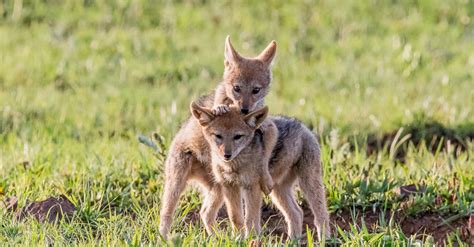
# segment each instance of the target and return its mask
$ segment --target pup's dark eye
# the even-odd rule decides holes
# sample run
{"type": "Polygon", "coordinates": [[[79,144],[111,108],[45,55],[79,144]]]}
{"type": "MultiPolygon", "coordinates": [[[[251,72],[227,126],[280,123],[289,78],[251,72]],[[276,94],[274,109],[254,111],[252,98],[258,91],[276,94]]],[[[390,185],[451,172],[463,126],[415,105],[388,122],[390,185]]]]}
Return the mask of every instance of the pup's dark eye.
{"type": "Polygon", "coordinates": [[[255,88],[252,90],[252,94],[258,94],[259,93],[261,89],[259,88],[255,88]]]}
{"type": "Polygon", "coordinates": [[[222,136],[218,134],[215,134],[215,138],[220,140],[221,138],[222,140],[222,136]]]}
{"type": "Polygon", "coordinates": [[[234,140],[238,140],[242,138],[244,136],[242,135],[236,135],[235,137],[234,135],[234,140]]]}
{"type": "Polygon", "coordinates": [[[239,86],[234,86],[233,89],[235,92],[239,93],[241,90],[239,86]]]}

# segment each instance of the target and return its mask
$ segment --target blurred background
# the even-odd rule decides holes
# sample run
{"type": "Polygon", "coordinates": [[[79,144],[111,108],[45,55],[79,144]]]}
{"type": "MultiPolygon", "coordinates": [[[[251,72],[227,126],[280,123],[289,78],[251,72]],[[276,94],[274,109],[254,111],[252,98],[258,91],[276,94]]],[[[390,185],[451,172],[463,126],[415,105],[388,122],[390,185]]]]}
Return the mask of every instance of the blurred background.
{"type": "MultiPolygon", "coordinates": [[[[467,157],[460,162],[448,155],[441,160],[426,148],[411,147],[404,152],[413,154],[396,162],[404,164],[406,168],[393,168],[394,150],[390,143],[374,157],[365,155],[371,141],[384,145],[384,138],[393,138],[400,128],[416,130],[410,136],[419,138],[417,144],[431,141],[434,134],[464,143],[463,150],[472,150],[472,144],[463,141],[474,136],[474,0],[394,1],[219,1],[194,0],[171,1],[120,0],[116,1],[4,0],[0,2],[0,195],[19,195],[20,203],[52,194],[68,194],[76,205],[81,204],[79,218],[91,221],[101,218],[106,203],[124,211],[158,204],[161,191],[162,158],[157,161],[148,148],[139,144],[135,137],[155,131],[163,137],[166,147],[183,121],[189,116],[188,107],[191,101],[215,88],[223,73],[224,39],[229,34],[235,47],[242,55],[255,56],[273,39],[278,43],[277,55],[273,65],[273,84],[266,102],[273,114],[283,114],[296,117],[322,135],[331,212],[351,204],[363,205],[375,201],[390,201],[389,187],[384,187],[375,195],[360,189],[355,181],[370,177],[374,182],[393,177],[392,186],[422,180],[437,186],[445,186],[454,170],[463,175],[459,197],[463,203],[448,207],[457,212],[470,208],[472,173],[468,168],[473,163],[467,157]],[[369,140],[359,151],[352,143],[353,139],[369,140]],[[431,174],[425,173],[437,164],[450,164],[431,174]],[[347,184],[355,185],[354,190],[347,189],[347,184]],[[379,165],[378,171],[369,170],[379,165]],[[126,187],[136,182],[140,185],[126,187]]],[[[426,207],[433,203],[433,198],[422,202],[426,207]]],[[[198,199],[188,208],[196,208],[200,204],[198,199]]],[[[156,211],[152,211],[150,218],[157,219],[156,211]]],[[[15,226],[29,229],[30,225],[15,226]]],[[[145,220],[141,224],[153,225],[145,220]]]]}
{"type": "Polygon", "coordinates": [[[293,115],[315,125],[333,126],[349,133],[388,130],[419,117],[431,118],[448,125],[456,125],[473,120],[474,34],[473,23],[474,5],[472,1],[348,1],[343,3],[336,1],[271,1],[267,3],[247,1],[39,1],[2,1],[0,8],[1,23],[0,36],[1,61],[0,76],[1,102],[3,107],[2,130],[22,131],[33,126],[44,128],[45,121],[51,120],[52,131],[76,131],[79,136],[111,128],[121,133],[149,130],[157,125],[165,131],[174,130],[186,115],[190,100],[213,89],[221,78],[223,70],[223,47],[225,36],[230,35],[238,51],[247,56],[257,55],[272,39],[278,41],[278,54],[273,66],[274,80],[267,102],[273,112],[293,115]],[[21,116],[7,117],[19,111],[21,116]]]}

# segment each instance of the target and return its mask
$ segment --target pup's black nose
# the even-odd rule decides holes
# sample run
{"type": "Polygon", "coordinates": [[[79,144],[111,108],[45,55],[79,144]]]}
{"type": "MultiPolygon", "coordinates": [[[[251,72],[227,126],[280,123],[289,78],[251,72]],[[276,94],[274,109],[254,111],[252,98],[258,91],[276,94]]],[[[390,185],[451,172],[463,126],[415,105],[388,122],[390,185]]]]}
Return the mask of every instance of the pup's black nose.
{"type": "Polygon", "coordinates": [[[249,109],[245,108],[242,108],[241,111],[241,113],[246,114],[250,113],[249,112],[249,109]]]}
{"type": "Polygon", "coordinates": [[[232,155],[230,154],[224,154],[224,158],[226,159],[230,159],[232,155]]]}

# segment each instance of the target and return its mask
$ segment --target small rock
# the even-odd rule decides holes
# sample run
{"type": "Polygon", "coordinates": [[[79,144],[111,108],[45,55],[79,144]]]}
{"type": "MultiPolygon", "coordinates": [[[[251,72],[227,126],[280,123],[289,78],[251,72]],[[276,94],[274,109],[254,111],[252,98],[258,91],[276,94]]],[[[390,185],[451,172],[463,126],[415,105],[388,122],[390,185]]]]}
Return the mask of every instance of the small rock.
{"type": "Polygon", "coordinates": [[[462,226],[459,230],[460,232],[460,236],[463,241],[467,242],[470,246],[474,246],[474,214],[470,214],[468,220],[468,221],[466,226],[462,226]]]}
{"type": "Polygon", "coordinates": [[[472,233],[474,230],[474,214],[470,214],[469,216],[468,225],[468,231],[469,229],[472,233]]]}
{"type": "Polygon", "coordinates": [[[440,205],[443,203],[443,199],[442,196],[438,195],[437,195],[435,199],[435,205],[439,206],[440,205]]]}
{"type": "Polygon", "coordinates": [[[20,165],[26,170],[30,168],[31,166],[31,162],[29,161],[23,161],[18,164],[20,165]]]}
{"type": "Polygon", "coordinates": [[[18,204],[18,198],[16,196],[12,196],[12,197],[7,198],[4,202],[6,210],[9,212],[13,212],[16,211],[18,204]]]}
{"type": "Polygon", "coordinates": [[[262,247],[263,245],[263,243],[259,240],[254,240],[256,239],[250,241],[248,246],[251,247],[262,247]]]}
{"type": "Polygon", "coordinates": [[[422,194],[426,192],[426,187],[425,185],[421,185],[409,184],[411,185],[401,186],[397,189],[395,189],[395,193],[402,197],[407,197],[411,195],[418,194],[422,194]]]}

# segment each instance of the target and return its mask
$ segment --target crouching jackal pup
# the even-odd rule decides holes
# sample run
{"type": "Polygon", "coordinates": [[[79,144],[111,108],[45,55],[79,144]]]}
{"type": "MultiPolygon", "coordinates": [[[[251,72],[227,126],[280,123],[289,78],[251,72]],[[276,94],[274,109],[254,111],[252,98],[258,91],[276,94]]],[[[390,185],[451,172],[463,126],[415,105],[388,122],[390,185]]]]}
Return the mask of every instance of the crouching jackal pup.
{"type": "MultiPolygon", "coordinates": [[[[244,223],[247,236],[253,228],[258,234],[260,230],[260,216],[262,193],[255,184],[258,179],[257,172],[263,164],[261,159],[266,145],[259,130],[259,126],[266,118],[268,111],[267,107],[252,112],[246,115],[239,114],[239,110],[232,106],[228,112],[218,116],[212,113],[212,111],[193,103],[191,107],[192,114],[198,121],[202,128],[203,137],[208,144],[211,154],[211,166],[215,180],[221,187],[229,217],[234,228],[241,229],[244,223]],[[243,223],[241,191],[245,200],[245,217],[243,223]]],[[[274,183],[274,187],[270,195],[272,200],[284,216],[288,227],[288,235],[292,238],[298,237],[302,233],[303,214],[295,199],[293,192],[293,185],[297,181],[307,200],[314,215],[319,239],[322,233],[329,237],[329,218],[327,210],[324,186],[322,180],[322,169],[320,159],[320,150],[318,142],[312,132],[297,120],[285,117],[271,117],[266,120],[273,122],[278,130],[277,144],[271,146],[272,154],[269,165],[269,169],[274,183]]],[[[215,205],[220,207],[221,203],[212,202],[206,206],[215,205]]],[[[219,208],[207,209],[212,213],[219,208]]],[[[204,218],[215,217],[211,215],[204,218]]]]}
{"type": "MultiPolygon", "coordinates": [[[[272,77],[270,66],[276,53],[276,42],[272,41],[257,57],[249,58],[241,56],[234,48],[231,43],[229,35],[225,42],[225,59],[224,63],[225,67],[223,79],[215,91],[213,106],[213,114],[218,115],[228,112],[230,105],[236,105],[244,115],[255,110],[264,107],[264,97],[268,94],[272,77]]],[[[262,156],[264,163],[269,161],[266,158],[271,156],[271,149],[266,147],[271,147],[276,143],[277,129],[271,121],[266,121],[259,127],[263,134],[264,143],[267,143],[262,156]]],[[[265,194],[269,194],[273,186],[273,182],[267,170],[263,170],[261,178],[259,182],[262,190],[265,194]]]]}

